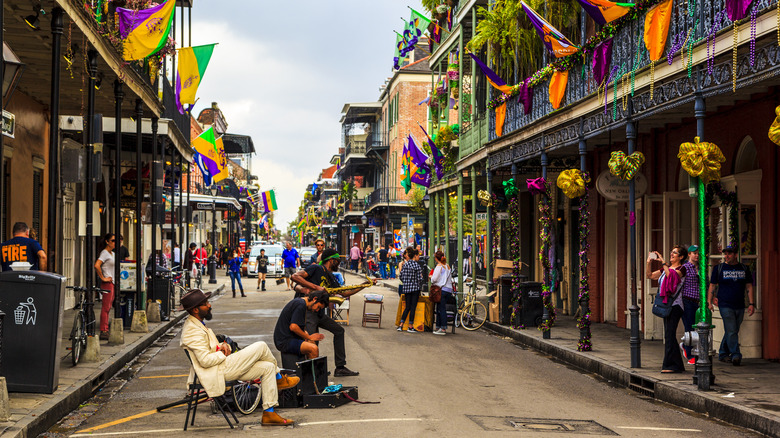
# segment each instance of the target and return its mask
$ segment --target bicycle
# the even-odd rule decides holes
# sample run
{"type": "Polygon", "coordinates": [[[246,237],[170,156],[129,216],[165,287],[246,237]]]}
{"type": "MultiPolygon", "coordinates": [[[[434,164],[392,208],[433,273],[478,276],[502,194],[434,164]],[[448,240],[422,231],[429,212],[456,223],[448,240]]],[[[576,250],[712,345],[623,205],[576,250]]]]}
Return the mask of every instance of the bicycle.
{"type": "Polygon", "coordinates": [[[479,329],[484,323],[487,318],[487,309],[484,304],[477,300],[477,294],[480,289],[477,285],[476,280],[467,278],[464,284],[466,290],[463,294],[463,300],[459,303],[457,312],[459,316],[456,318],[456,327],[461,326],[465,329],[471,331],[479,329]],[[458,320],[461,324],[457,324],[458,320]]]}
{"type": "MultiPolygon", "coordinates": [[[[95,325],[95,319],[92,305],[87,312],[87,288],[76,286],[67,286],[66,288],[80,294],[78,307],[79,311],[75,315],[74,321],[69,340],[71,340],[71,354],[73,367],[77,365],[80,359],[81,352],[86,349],[88,328],[95,325]]],[[[93,291],[99,292],[103,294],[110,293],[110,291],[102,289],[98,287],[93,287],[93,291]]]]}

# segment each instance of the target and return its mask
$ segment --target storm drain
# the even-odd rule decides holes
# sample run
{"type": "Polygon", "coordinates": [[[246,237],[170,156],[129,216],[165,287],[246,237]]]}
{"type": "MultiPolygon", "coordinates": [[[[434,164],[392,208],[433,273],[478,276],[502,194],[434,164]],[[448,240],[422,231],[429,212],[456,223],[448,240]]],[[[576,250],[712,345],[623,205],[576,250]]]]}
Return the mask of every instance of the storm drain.
{"type": "Polygon", "coordinates": [[[646,379],[641,376],[637,375],[631,375],[629,382],[629,389],[649,397],[654,397],[655,387],[655,381],[646,379]]]}
{"type": "Polygon", "coordinates": [[[479,416],[471,415],[466,416],[487,431],[519,431],[532,432],[571,433],[591,435],[617,436],[618,434],[594,421],[590,420],[560,419],[527,418],[517,417],[479,416]]]}

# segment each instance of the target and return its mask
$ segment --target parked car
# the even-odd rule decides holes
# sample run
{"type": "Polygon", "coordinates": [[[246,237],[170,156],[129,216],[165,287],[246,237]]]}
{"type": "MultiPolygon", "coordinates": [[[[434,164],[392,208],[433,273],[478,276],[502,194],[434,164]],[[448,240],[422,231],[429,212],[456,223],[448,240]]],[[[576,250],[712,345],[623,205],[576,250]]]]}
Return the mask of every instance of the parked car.
{"type": "Polygon", "coordinates": [[[283,276],[283,262],[281,258],[281,255],[284,249],[282,245],[266,244],[261,244],[257,245],[253,245],[249,253],[247,264],[247,277],[256,277],[258,273],[257,261],[256,260],[260,253],[261,249],[265,249],[265,254],[268,258],[267,275],[268,277],[279,276],[283,276]]]}
{"type": "Polygon", "coordinates": [[[312,255],[316,254],[317,252],[316,248],[312,247],[303,247],[298,251],[301,259],[301,268],[305,268],[309,266],[312,255]]]}

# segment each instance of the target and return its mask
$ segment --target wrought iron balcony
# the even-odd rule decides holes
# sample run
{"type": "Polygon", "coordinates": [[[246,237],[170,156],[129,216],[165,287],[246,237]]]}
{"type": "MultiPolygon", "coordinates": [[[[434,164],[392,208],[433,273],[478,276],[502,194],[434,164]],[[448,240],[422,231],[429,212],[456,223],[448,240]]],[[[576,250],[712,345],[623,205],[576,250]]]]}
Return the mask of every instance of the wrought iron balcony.
{"type": "Polygon", "coordinates": [[[366,151],[366,141],[351,140],[347,145],[345,151],[345,156],[348,157],[351,155],[365,155],[366,151]]]}
{"type": "Polygon", "coordinates": [[[162,116],[164,118],[172,119],[177,127],[186,138],[189,138],[190,132],[190,119],[188,114],[182,114],[178,111],[175,98],[175,93],[171,85],[166,77],[162,77],[163,85],[163,100],[164,110],[162,116]]]}
{"type": "Polygon", "coordinates": [[[390,188],[382,188],[375,190],[365,197],[364,202],[365,210],[370,210],[372,207],[386,205],[389,203],[407,203],[403,187],[392,187],[390,188]]]}
{"type": "MultiPolygon", "coordinates": [[[[684,41],[698,41],[697,47],[708,43],[708,38],[727,31],[731,31],[732,23],[727,16],[724,3],[712,0],[704,0],[696,9],[694,16],[689,15],[687,8],[674,7],[665,53],[669,54],[670,48],[674,47],[673,60],[682,72],[687,67],[680,64],[680,48],[684,41]]],[[[623,110],[618,103],[613,111],[613,90],[615,78],[619,81],[625,72],[637,71],[649,65],[648,53],[643,44],[641,26],[645,21],[645,12],[633,24],[623,27],[614,37],[610,76],[613,78],[608,90],[609,100],[604,117],[608,122],[623,118],[623,110]]],[[[549,101],[549,91],[550,78],[533,87],[533,103],[531,113],[526,115],[523,111],[523,104],[514,99],[508,99],[503,136],[522,129],[551,114],[554,110],[549,101]]],[[[599,87],[583,70],[583,65],[578,65],[569,72],[568,81],[561,108],[595,96],[599,87]]],[[[756,10],[759,16],[773,12],[778,0],[757,0],[752,2],[748,11],[748,18],[752,10],[756,10]]],[[[488,138],[490,142],[497,138],[495,131],[495,111],[489,110],[489,121],[488,138]]],[[[664,90],[656,89],[656,102],[664,90]]],[[[669,61],[664,55],[656,64],[669,61]]],[[[688,58],[689,47],[685,47],[686,62],[688,58]]],[[[643,111],[635,106],[635,114],[643,111]]],[[[495,96],[496,91],[491,89],[491,97],[495,96]]],[[[618,95],[623,96],[623,90],[618,90],[618,95]]],[[[684,93],[692,93],[693,89],[688,89],[684,93]]],[[[589,62],[584,68],[590,68],[589,62]]],[[[648,110],[651,105],[644,105],[648,110]]]]}

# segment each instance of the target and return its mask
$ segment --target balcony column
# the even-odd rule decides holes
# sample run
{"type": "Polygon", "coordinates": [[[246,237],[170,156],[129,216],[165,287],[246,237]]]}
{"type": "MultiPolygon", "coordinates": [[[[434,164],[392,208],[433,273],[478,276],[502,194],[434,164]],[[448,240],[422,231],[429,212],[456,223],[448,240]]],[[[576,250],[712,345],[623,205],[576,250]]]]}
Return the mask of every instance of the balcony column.
{"type": "Polygon", "coordinates": [[[158,127],[158,118],[153,115],[151,119],[152,137],[152,159],[150,169],[150,188],[151,220],[151,253],[153,256],[151,265],[151,278],[149,291],[150,299],[157,299],[157,294],[153,287],[155,283],[158,263],[156,262],[157,246],[157,231],[159,219],[158,214],[158,194],[161,189],[157,186],[159,175],[157,175],[158,151],[158,141],[157,137],[158,127]]]}
{"type": "MultiPolygon", "coordinates": [[[[492,200],[487,204],[487,211],[486,236],[486,241],[485,245],[486,251],[485,259],[486,263],[486,280],[488,285],[487,290],[488,294],[492,291],[494,286],[493,281],[493,248],[492,244],[493,240],[493,234],[494,230],[492,228],[493,223],[492,219],[493,209],[492,200]]],[[[493,173],[489,168],[489,163],[486,163],[487,181],[486,187],[488,194],[492,199],[492,182],[493,173]]]]}
{"type": "Polygon", "coordinates": [[[135,246],[136,272],[137,302],[137,310],[145,310],[146,296],[143,286],[143,278],[142,259],[143,255],[141,235],[142,231],[142,223],[141,219],[142,211],[143,190],[142,175],[142,126],[143,108],[142,99],[138,98],[135,103],[136,139],[136,197],[134,245],[135,246]]]}
{"type": "MultiPolygon", "coordinates": [[[[118,256],[122,244],[120,238],[122,221],[121,206],[121,176],[122,170],[121,166],[122,134],[121,126],[122,120],[122,106],[124,95],[122,83],[117,80],[114,83],[115,111],[115,129],[116,139],[115,143],[114,182],[114,225],[116,262],[113,279],[121,279],[121,267],[120,260],[118,256]]],[[[120,281],[117,280],[115,284],[114,305],[114,318],[121,318],[120,295],[120,281]]]]}
{"type": "MultiPolygon", "coordinates": [[[[631,368],[641,368],[641,342],[639,330],[639,308],[637,304],[636,255],[636,239],[635,220],[629,220],[630,258],[630,284],[631,304],[629,308],[631,329],[630,330],[630,348],[631,368]]],[[[628,155],[632,154],[635,150],[636,138],[636,130],[632,115],[633,111],[633,103],[632,99],[628,99],[628,110],[626,128],[626,135],[628,146],[628,155]]],[[[633,179],[629,181],[629,218],[635,217],[635,183],[633,179]]]]}
{"type": "MultiPolygon", "coordinates": [[[[471,206],[472,236],[470,259],[470,264],[473,281],[476,281],[476,254],[478,246],[477,243],[477,231],[476,208],[477,197],[476,194],[476,182],[477,176],[476,171],[476,167],[472,165],[470,169],[471,183],[471,195],[472,199],[471,206]]],[[[458,247],[462,252],[462,240],[456,243],[458,247]]]]}
{"type": "MultiPolygon", "coordinates": [[[[429,193],[429,201],[427,230],[428,238],[428,251],[431,255],[435,253],[436,249],[436,238],[435,229],[436,227],[434,211],[435,211],[435,193],[431,197],[429,193]]],[[[391,226],[390,232],[394,232],[391,226]]],[[[428,265],[432,267],[431,263],[428,265]]],[[[388,215],[388,221],[389,219],[389,213],[388,215]]]]}
{"type": "Polygon", "coordinates": [[[439,240],[440,238],[440,230],[439,226],[440,218],[439,210],[440,208],[440,204],[439,200],[440,192],[435,192],[432,197],[432,208],[434,217],[433,226],[433,234],[434,246],[433,248],[434,252],[440,248],[439,240]]]}
{"type": "MultiPolygon", "coordinates": [[[[52,58],[50,108],[49,152],[47,215],[47,235],[46,248],[48,267],[48,271],[56,273],[58,260],[57,243],[62,239],[58,239],[58,202],[60,197],[59,164],[59,125],[60,91],[61,49],[61,39],[63,32],[63,8],[55,7],[51,10],[52,18],[51,24],[52,42],[52,58]]],[[[3,152],[0,148],[0,158],[3,152]]]]}
{"type": "Polygon", "coordinates": [[[443,231],[445,241],[444,244],[444,253],[448,258],[450,254],[449,235],[449,210],[450,204],[448,190],[445,189],[442,193],[444,208],[444,222],[443,231]]]}
{"type": "MultiPolygon", "coordinates": [[[[550,320],[549,305],[548,305],[552,298],[552,282],[550,278],[551,270],[548,266],[542,266],[543,271],[543,281],[550,289],[546,297],[543,297],[544,301],[542,319],[546,322],[550,320]]],[[[541,163],[542,177],[545,181],[545,184],[551,184],[547,182],[548,174],[548,157],[546,151],[543,150],[541,154],[541,163]]],[[[542,331],[543,339],[551,339],[551,328],[549,327],[542,331]]],[[[543,241],[541,250],[543,254],[547,254],[549,259],[549,248],[543,241]]],[[[548,232],[552,238],[553,227],[550,225],[548,232]]],[[[540,197],[548,197],[544,192],[540,197]]]]}
{"type": "Polygon", "coordinates": [[[92,266],[95,260],[94,251],[93,222],[94,176],[94,160],[95,122],[95,83],[97,75],[97,62],[98,54],[96,50],[90,49],[87,54],[88,58],[87,64],[88,76],[87,123],[85,135],[86,157],[85,196],[86,205],[84,218],[86,235],[85,240],[85,274],[87,294],[86,310],[88,315],[87,328],[88,336],[94,336],[96,326],[93,309],[93,282],[94,278],[92,266]]]}
{"type": "MultiPolygon", "coordinates": [[[[578,149],[580,161],[580,171],[584,173],[586,170],[586,151],[587,145],[583,133],[583,121],[581,118],[580,123],[580,135],[578,145],[578,149]]],[[[579,302],[581,315],[587,315],[590,313],[589,302],[589,292],[580,297],[579,302]]],[[[589,320],[585,322],[580,330],[580,341],[584,342],[592,338],[589,320]]],[[[587,243],[581,243],[580,251],[583,252],[587,251],[587,243]]],[[[583,199],[579,202],[585,203],[587,208],[587,199],[583,199]]],[[[633,262],[635,263],[635,253],[632,253],[634,258],[633,262]]],[[[579,275],[583,275],[582,271],[579,275]]]]}
{"type": "MultiPolygon", "coordinates": [[[[457,228],[456,255],[451,262],[455,264],[456,267],[460,267],[459,273],[463,265],[463,253],[462,249],[463,233],[463,213],[464,209],[463,192],[463,187],[464,181],[462,172],[458,174],[457,201],[457,210],[458,214],[457,219],[457,228]]],[[[458,290],[463,291],[464,275],[458,275],[458,290]]]]}

